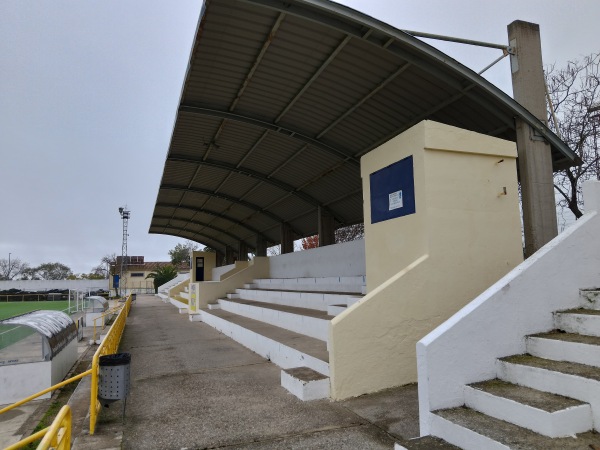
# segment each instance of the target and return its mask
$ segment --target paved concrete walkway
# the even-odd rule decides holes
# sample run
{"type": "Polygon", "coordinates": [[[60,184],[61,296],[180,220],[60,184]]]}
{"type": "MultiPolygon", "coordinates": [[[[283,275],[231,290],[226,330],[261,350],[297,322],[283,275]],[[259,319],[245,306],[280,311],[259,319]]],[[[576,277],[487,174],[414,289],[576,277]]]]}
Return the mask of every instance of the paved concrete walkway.
{"type": "MultiPolygon", "coordinates": [[[[408,386],[342,402],[320,401],[302,402],[280,387],[280,368],[269,362],[203,323],[191,322],[171,305],[165,304],[156,297],[138,295],[128,320],[120,351],[132,353],[132,389],[127,404],[125,423],[122,427],[122,449],[172,449],[195,448],[262,449],[392,449],[395,442],[415,437],[418,433],[418,408],[416,386],[408,386]]],[[[117,403],[108,410],[103,410],[97,432],[98,436],[119,434],[121,406],[117,403]]]]}

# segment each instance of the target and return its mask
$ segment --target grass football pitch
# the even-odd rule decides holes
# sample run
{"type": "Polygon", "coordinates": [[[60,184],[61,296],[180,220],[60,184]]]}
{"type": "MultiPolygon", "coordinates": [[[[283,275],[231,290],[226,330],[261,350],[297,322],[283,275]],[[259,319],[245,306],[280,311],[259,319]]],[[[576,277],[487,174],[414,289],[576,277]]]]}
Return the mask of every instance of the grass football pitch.
{"type": "Polygon", "coordinates": [[[66,310],[69,306],[69,301],[37,301],[29,302],[23,301],[25,302],[0,302],[0,320],[8,318],[35,310],[60,310],[58,311],[66,310]]]}

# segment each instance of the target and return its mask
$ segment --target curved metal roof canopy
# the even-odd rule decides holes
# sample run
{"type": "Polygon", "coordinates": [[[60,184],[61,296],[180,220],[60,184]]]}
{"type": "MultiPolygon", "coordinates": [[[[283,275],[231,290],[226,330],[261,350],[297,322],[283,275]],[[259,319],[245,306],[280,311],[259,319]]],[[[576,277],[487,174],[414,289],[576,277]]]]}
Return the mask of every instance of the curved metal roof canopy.
{"type": "Polygon", "coordinates": [[[289,223],[297,237],[316,234],[318,207],[333,215],[339,226],[362,222],[363,218],[359,157],[421,121],[427,119],[515,141],[515,116],[525,120],[550,143],[555,169],[576,163],[575,154],[539,120],[507,95],[474,72],[429,45],[397,29],[341,5],[323,0],[207,0],[203,6],[149,233],[170,234],[198,241],[219,250],[243,241],[253,249],[258,235],[271,243],[279,243],[281,222],[289,223]]]}

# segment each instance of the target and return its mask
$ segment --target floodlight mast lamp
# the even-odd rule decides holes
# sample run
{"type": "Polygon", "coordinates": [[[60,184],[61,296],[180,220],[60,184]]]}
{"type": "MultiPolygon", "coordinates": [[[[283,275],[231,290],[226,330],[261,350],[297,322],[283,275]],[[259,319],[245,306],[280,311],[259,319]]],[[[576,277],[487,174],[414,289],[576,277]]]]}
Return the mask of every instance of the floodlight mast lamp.
{"type": "Polygon", "coordinates": [[[120,269],[119,282],[119,296],[122,296],[123,292],[126,294],[126,284],[125,279],[123,275],[127,268],[127,248],[128,226],[128,221],[130,217],[130,211],[126,209],[126,206],[118,209],[122,219],[123,223],[122,248],[122,253],[120,269]]]}

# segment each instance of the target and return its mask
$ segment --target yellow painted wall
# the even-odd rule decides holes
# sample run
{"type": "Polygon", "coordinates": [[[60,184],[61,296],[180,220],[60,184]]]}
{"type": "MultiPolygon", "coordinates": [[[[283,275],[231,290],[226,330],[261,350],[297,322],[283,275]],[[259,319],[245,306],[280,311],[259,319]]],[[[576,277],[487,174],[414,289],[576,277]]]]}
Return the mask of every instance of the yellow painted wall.
{"type": "Polygon", "coordinates": [[[516,146],[512,143],[426,120],[364,156],[361,161],[363,184],[367,278],[367,294],[364,299],[333,320],[330,330],[331,397],[340,399],[417,381],[415,343],[522,261],[522,252],[516,169],[516,146]],[[416,214],[371,224],[369,174],[413,154],[415,186],[416,214]]]}
{"type": "Polygon", "coordinates": [[[192,254],[192,258],[191,277],[190,281],[195,283],[196,277],[196,257],[204,257],[204,281],[212,281],[212,269],[216,267],[216,253],[212,252],[208,252],[194,251],[192,254]]]}
{"type": "Polygon", "coordinates": [[[198,308],[206,308],[209,303],[215,303],[220,298],[224,297],[227,293],[231,292],[247,283],[251,283],[254,279],[265,278],[269,277],[269,257],[255,257],[252,261],[248,262],[247,266],[238,271],[234,271],[232,275],[219,281],[207,281],[199,283],[198,308]]]}

